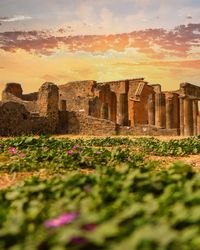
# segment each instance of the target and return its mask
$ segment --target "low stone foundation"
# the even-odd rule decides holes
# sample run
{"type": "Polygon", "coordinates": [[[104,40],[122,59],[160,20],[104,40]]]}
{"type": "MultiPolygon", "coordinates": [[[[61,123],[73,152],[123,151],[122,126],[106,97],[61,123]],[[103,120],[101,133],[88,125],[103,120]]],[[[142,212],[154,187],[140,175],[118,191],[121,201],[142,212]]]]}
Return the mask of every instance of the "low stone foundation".
{"type": "Polygon", "coordinates": [[[131,127],[118,127],[117,130],[117,134],[124,135],[137,135],[141,136],[142,135],[159,136],[175,136],[179,135],[179,130],[177,129],[170,129],[158,128],[151,126],[139,125],[141,126],[131,127]]]}
{"type": "Polygon", "coordinates": [[[58,133],[78,134],[89,135],[115,135],[116,133],[116,124],[108,120],[100,119],[90,116],[85,116],[84,114],[77,112],[73,112],[61,111],[63,112],[59,112],[59,126],[57,130],[58,133]]]}

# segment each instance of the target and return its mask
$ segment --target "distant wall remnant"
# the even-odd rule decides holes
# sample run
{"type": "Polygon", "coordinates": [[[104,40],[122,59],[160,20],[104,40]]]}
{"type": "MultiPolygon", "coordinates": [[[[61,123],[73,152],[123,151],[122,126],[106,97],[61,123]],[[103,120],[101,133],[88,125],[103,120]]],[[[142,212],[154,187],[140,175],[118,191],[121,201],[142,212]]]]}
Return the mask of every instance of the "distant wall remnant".
{"type": "Polygon", "coordinates": [[[51,126],[51,130],[53,133],[56,129],[58,122],[58,107],[59,99],[58,88],[55,84],[46,82],[40,87],[38,95],[38,106],[39,116],[44,117],[46,117],[49,121],[49,126],[51,126]]]}
{"type": "Polygon", "coordinates": [[[20,84],[16,83],[8,83],[5,88],[3,92],[2,93],[2,99],[3,101],[8,99],[8,97],[9,99],[11,95],[15,97],[23,99],[22,98],[22,88],[20,84]]]}
{"type": "Polygon", "coordinates": [[[42,85],[37,93],[23,94],[22,86],[18,83],[8,83],[2,93],[2,102],[0,102],[0,135],[3,136],[11,135],[51,133],[98,135],[127,134],[144,135],[180,135],[187,136],[200,134],[200,114],[199,109],[200,91],[200,87],[187,83],[180,84],[180,89],[176,91],[167,91],[163,92],[160,84],[149,85],[143,78],[136,78],[117,81],[105,82],[98,82],[91,80],[71,82],[60,86],[47,82],[42,85]]]}

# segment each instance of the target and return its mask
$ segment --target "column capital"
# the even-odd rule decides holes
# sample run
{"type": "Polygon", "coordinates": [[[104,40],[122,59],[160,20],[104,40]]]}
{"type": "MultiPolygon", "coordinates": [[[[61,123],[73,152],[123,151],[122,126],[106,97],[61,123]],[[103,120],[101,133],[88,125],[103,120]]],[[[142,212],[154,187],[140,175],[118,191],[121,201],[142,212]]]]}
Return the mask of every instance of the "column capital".
{"type": "Polygon", "coordinates": [[[200,100],[200,98],[194,96],[188,95],[181,95],[183,94],[179,95],[179,99],[182,99],[180,98],[185,99],[187,99],[185,98],[192,100],[200,100]]]}
{"type": "Polygon", "coordinates": [[[174,97],[173,93],[165,93],[166,100],[167,99],[173,99],[174,97]]]}

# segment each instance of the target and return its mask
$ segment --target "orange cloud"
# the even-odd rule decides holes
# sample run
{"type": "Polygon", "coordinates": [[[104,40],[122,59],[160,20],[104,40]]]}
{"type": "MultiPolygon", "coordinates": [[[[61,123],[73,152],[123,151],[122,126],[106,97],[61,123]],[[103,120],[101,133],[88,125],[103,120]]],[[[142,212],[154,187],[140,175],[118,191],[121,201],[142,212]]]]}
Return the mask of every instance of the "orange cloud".
{"type": "Polygon", "coordinates": [[[159,59],[169,56],[184,57],[190,55],[192,48],[199,48],[200,38],[200,24],[188,24],[187,26],[183,25],[179,26],[174,29],[169,31],[162,29],[149,29],[141,31],[136,31],[129,33],[110,35],[90,35],[68,36],[64,35],[64,30],[63,29],[60,35],[47,31],[31,31],[27,32],[19,31],[0,33],[0,49],[5,51],[14,52],[19,49],[27,51],[31,53],[46,55],[52,55],[57,49],[61,49],[65,51],[72,52],[82,51],[91,53],[98,52],[104,53],[110,49],[121,52],[128,48],[134,48],[138,50],[138,52],[145,54],[150,58],[159,59]]]}
{"type": "Polygon", "coordinates": [[[47,81],[51,81],[60,84],[75,80],[92,79],[99,81],[106,81],[131,78],[136,77],[145,77],[146,80],[152,83],[159,83],[163,84],[164,89],[171,89],[177,87],[180,82],[187,81],[195,83],[199,83],[200,55],[200,24],[190,24],[186,26],[183,25],[171,30],[157,29],[150,29],[128,33],[105,35],[87,35],[67,36],[65,30],[61,30],[54,33],[49,31],[32,31],[26,32],[22,31],[4,32],[0,33],[0,93],[4,83],[13,81],[23,83],[24,92],[37,91],[42,82],[47,81]]]}

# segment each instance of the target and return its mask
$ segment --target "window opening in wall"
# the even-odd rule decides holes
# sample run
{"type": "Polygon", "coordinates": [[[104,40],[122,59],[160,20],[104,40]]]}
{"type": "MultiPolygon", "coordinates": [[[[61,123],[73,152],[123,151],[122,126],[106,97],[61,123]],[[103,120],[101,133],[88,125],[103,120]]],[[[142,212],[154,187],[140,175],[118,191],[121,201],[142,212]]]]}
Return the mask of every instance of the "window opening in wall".
{"type": "Polygon", "coordinates": [[[29,119],[28,118],[26,114],[23,114],[23,119],[25,120],[29,119]]]}

